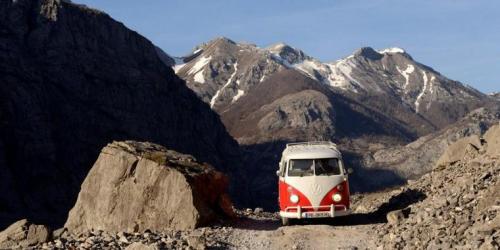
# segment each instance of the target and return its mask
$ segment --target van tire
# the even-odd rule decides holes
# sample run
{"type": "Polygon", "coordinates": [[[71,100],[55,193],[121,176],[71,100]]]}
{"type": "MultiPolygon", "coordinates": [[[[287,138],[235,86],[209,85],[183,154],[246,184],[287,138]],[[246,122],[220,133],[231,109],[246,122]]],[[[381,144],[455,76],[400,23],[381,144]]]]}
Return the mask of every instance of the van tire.
{"type": "Polygon", "coordinates": [[[290,219],[288,218],[282,217],[281,219],[283,227],[284,226],[289,226],[290,224],[290,219]]]}

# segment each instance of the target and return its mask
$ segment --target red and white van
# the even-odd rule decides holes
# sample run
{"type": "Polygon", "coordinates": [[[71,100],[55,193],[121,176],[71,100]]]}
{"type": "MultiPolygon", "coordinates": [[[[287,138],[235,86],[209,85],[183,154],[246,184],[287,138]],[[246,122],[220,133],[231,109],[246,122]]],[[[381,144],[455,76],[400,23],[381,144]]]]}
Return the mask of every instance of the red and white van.
{"type": "Polygon", "coordinates": [[[280,214],[283,225],[288,225],[291,219],[322,218],[344,216],[350,214],[350,198],[348,178],[348,174],[344,166],[341,154],[334,143],[328,142],[306,142],[287,144],[286,148],[283,152],[277,173],[279,177],[279,196],[280,214]]]}

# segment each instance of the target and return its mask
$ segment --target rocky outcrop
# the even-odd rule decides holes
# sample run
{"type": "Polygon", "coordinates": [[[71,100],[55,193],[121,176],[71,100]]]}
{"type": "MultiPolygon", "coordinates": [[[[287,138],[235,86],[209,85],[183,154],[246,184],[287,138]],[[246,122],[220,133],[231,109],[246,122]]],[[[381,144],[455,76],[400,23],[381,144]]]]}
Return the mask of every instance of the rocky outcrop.
{"type": "Polygon", "coordinates": [[[16,222],[0,233],[0,249],[25,249],[29,247],[33,247],[42,243],[47,242],[50,238],[51,232],[49,228],[43,225],[37,225],[33,224],[27,220],[24,219],[16,222]]]}
{"type": "MultiPolygon", "coordinates": [[[[470,136],[480,136],[486,132],[490,127],[496,124],[500,121],[500,106],[495,107],[486,107],[475,110],[470,113],[456,123],[445,128],[420,138],[406,145],[400,146],[394,146],[380,149],[365,154],[363,165],[370,166],[374,168],[387,169],[395,171],[401,176],[405,178],[415,179],[428,172],[431,171],[445,151],[449,148],[448,146],[461,139],[470,136]]],[[[475,139],[474,145],[478,145],[478,138],[475,139]]],[[[459,146],[457,150],[462,150],[459,146]]]]}
{"type": "Polygon", "coordinates": [[[486,153],[492,157],[496,157],[496,158],[500,157],[500,123],[499,121],[499,125],[496,125],[491,128],[485,133],[484,138],[487,142],[487,146],[486,153]]]}
{"type": "Polygon", "coordinates": [[[468,137],[462,138],[458,140],[454,143],[450,145],[436,163],[437,167],[440,167],[449,165],[459,161],[463,159],[464,155],[473,152],[478,151],[481,146],[481,142],[479,136],[473,135],[468,137]]]}
{"type": "Polygon", "coordinates": [[[161,60],[154,45],[145,38],[99,11],[65,1],[51,0],[20,0],[16,1],[0,1],[0,193],[0,229],[20,218],[27,218],[42,224],[62,225],[69,210],[75,201],[81,184],[100,151],[106,144],[114,140],[134,140],[155,142],[182,153],[191,154],[201,161],[211,163],[220,170],[230,172],[237,169],[238,145],[227,133],[217,114],[211,111],[161,60]]]}
{"type": "Polygon", "coordinates": [[[109,232],[132,231],[130,232],[159,231],[170,229],[190,229],[207,224],[221,217],[233,215],[231,203],[226,193],[228,178],[207,164],[198,162],[191,155],[183,155],[154,144],[127,141],[125,142],[115,142],[105,147],[83,183],[76,204],[70,212],[65,226],[71,232],[83,232],[93,230],[101,230],[109,232]]]}
{"type": "MultiPolygon", "coordinates": [[[[379,233],[380,243],[385,248],[395,249],[408,248],[431,249],[448,249],[452,248],[475,249],[498,249],[500,244],[500,163],[496,137],[489,137],[498,130],[498,124],[487,131],[478,149],[476,136],[465,138],[451,145],[446,154],[454,159],[453,161],[442,162],[441,166],[405,187],[404,190],[414,190],[422,193],[425,198],[405,208],[410,211],[407,219],[399,220],[394,220],[392,224],[385,224],[376,229],[379,233]],[[463,146],[471,150],[456,150],[459,146],[463,146]],[[472,141],[476,146],[468,147],[472,141]],[[487,153],[486,148],[493,150],[487,153]]],[[[401,194],[396,192],[391,199],[398,200],[401,194]]]]}

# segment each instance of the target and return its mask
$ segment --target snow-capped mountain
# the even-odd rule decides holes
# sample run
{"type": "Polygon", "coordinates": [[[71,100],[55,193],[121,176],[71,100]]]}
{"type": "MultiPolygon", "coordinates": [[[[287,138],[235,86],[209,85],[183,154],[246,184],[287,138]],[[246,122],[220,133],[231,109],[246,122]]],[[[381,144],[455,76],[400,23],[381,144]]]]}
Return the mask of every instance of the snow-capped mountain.
{"type": "Polygon", "coordinates": [[[183,58],[183,63],[175,65],[174,69],[177,74],[186,80],[188,86],[192,89],[206,102],[215,110],[221,110],[222,108],[235,102],[244,95],[255,85],[265,80],[266,76],[276,72],[280,67],[284,67],[282,63],[276,60],[270,52],[260,49],[253,45],[249,44],[238,44],[226,38],[218,38],[206,44],[198,46],[190,55],[183,58]]]}
{"type": "Polygon", "coordinates": [[[299,50],[283,43],[279,43],[265,48],[260,48],[252,44],[236,43],[226,38],[218,38],[197,47],[189,56],[179,59],[174,68],[177,74],[186,80],[188,86],[224,118],[224,113],[229,111],[234,104],[241,101],[258,85],[263,84],[276,74],[283,78],[285,74],[295,74],[294,78],[288,80],[289,84],[294,81],[304,81],[303,77],[298,77],[296,72],[316,83],[327,87],[325,91],[332,91],[394,119],[406,130],[417,135],[422,135],[443,127],[455,121],[471,110],[481,105],[488,97],[474,89],[447,78],[431,68],[415,61],[410,55],[400,48],[390,48],[377,51],[368,47],[359,49],[349,56],[334,62],[323,63],[299,50]]]}

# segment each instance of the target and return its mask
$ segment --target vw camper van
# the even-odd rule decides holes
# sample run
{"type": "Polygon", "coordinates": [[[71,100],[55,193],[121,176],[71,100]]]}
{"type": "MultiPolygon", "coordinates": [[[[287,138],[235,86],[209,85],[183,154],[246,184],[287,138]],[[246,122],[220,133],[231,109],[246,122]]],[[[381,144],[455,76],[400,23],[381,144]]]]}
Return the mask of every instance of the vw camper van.
{"type": "Polygon", "coordinates": [[[341,154],[335,143],[329,142],[305,142],[303,143],[293,143],[287,144],[282,156],[277,173],[279,180],[279,200],[280,214],[283,225],[288,225],[291,219],[328,218],[348,215],[350,212],[350,198],[348,178],[348,174],[343,163],[341,154]]]}

